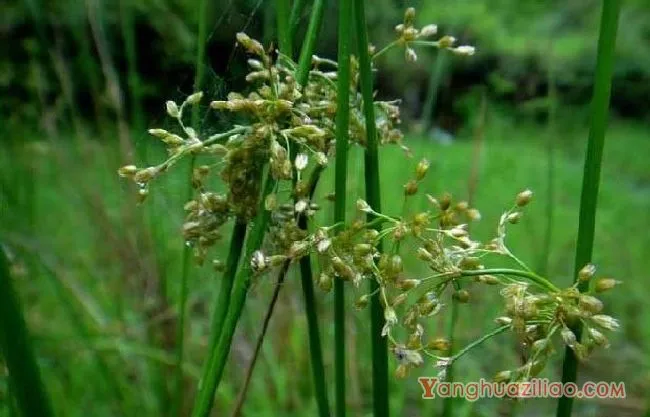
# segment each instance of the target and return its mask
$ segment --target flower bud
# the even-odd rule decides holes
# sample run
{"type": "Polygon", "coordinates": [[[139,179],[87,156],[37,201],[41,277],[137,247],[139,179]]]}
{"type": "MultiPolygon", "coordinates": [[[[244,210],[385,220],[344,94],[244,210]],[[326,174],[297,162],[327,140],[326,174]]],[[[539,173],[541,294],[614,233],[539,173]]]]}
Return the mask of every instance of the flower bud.
{"type": "Polygon", "coordinates": [[[420,36],[425,37],[433,36],[437,33],[438,29],[437,25],[433,24],[429,24],[421,28],[420,32],[420,36]]]}
{"type": "Polygon", "coordinates": [[[444,49],[452,47],[456,40],[454,37],[446,35],[447,36],[442,37],[438,42],[438,44],[440,48],[444,49]]]}
{"type": "Polygon", "coordinates": [[[417,164],[416,169],[416,180],[419,181],[423,179],[428,171],[430,166],[430,162],[426,159],[423,159],[417,164]]]}
{"type": "Polygon", "coordinates": [[[356,206],[357,210],[368,213],[372,211],[371,207],[369,205],[366,201],[362,199],[358,199],[356,202],[356,206]]]}
{"type": "Polygon", "coordinates": [[[451,345],[451,343],[445,338],[436,338],[431,340],[427,343],[426,348],[430,350],[434,350],[442,352],[446,352],[450,349],[451,345]]]}
{"type": "Polygon", "coordinates": [[[416,53],[412,48],[408,47],[405,50],[405,58],[407,62],[411,62],[413,63],[417,61],[417,57],[418,58],[416,53]]]}
{"type": "Polygon", "coordinates": [[[139,169],[134,165],[126,165],[118,169],[118,174],[120,177],[129,178],[133,178],[136,173],[139,169]]]}
{"type": "Polygon", "coordinates": [[[577,339],[575,335],[568,327],[564,326],[561,331],[561,336],[564,342],[567,346],[572,347],[577,343],[577,339]]]}
{"type": "Polygon", "coordinates": [[[508,215],[506,218],[507,221],[512,224],[517,224],[520,220],[522,216],[522,213],[520,212],[513,212],[509,214],[508,215]]]}
{"type": "Polygon", "coordinates": [[[166,110],[169,116],[176,118],[180,117],[180,111],[178,106],[175,102],[170,100],[166,102],[166,110]]]}
{"type": "Polygon", "coordinates": [[[404,191],[406,196],[410,196],[416,194],[418,190],[418,186],[416,181],[414,180],[409,180],[404,186],[404,191]]]}
{"type": "Polygon", "coordinates": [[[398,288],[403,291],[407,291],[418,286],[421,282],[420,280],[414,279],[404,279],[396,283],[397,288],[398,288]]]}
{"type": "Polygon", "coordinates": [[[467,45],[462,45],[452,49],[452,51],[456,54],[464,56],[471,56],[475,54],[475,47],[467,45]]]}
{"type": "Polygon", "coordinates": [[[199,91],[190,95],[186,100],[187,103],[191,105],[193,105],[199,103],[203,96],[203,92],[199,91]]]}
{"type": "Polygon", "coordinates": [[[579,300],[579,307],[585,311],[589,313],[594,314],[601,312],[603,308],[603,304],[598,298],[588,295],[580,295],[579,300]]]}
{"type": "Polygon", "coordinates": [[[595,265],[591,264],[586,264],[578,273],[578,280],[581,282],[586,282],[590,280],[594,275],[596,271],[596,269],[595,265]]]}
{"type": "Polygon", "coordinates": [[[615,331],[619,329],[620,326],[618,321],[612,317],[607,315],[595,315],[590,318],[594,323],[601,327],[611,331],[615,331]]]}
{"type": "Polygon", "coordinates": [[[599,293],[607,291],[613,288],[617,285],[621,283],[622,282],[609,278],[603,278],[605,279],[600,279],[595,283],[594,288],[595,292],[599,293]]]}
{"type": "Polygon", "coordinates": [[[532,191],[528,189],[526,189],[518,194],[515,201],[517,206],[522,207],[526,206],[531,200],[533,195],[532,191]]]}
{"type": "Polygon", "coordinates": [[[264,271],[268,266],[266,257],[262,251],[256,250],[252,255],[250,263],[252,270],[257,273],[264,271]]]}

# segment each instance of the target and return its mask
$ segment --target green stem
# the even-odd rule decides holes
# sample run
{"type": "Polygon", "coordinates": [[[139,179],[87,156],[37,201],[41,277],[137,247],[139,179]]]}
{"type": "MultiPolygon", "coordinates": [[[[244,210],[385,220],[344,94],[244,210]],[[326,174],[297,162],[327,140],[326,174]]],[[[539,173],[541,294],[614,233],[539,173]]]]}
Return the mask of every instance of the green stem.
{"type": "Polygon", "coordinates": [[[199,390],[191,417],[207,417],[212,409],[214,396],[223,373],[236,327],[242,312],[253,273],[250,261],[252,254],[261,247],[261,246],[270,217],[270,212],[265,210],[264,203],[265,197],[272,192],[276,183],[269,172],[266,179],[263,191],[261,195],[257,216],[245,246],[245,252],[244,263],[235,276],[234,284],[230,298],[227,314],[222,327],[219,341],[215,349],[211,350],[202,379],[199,385],[199,390]]]}
{"type": "Polygon", "coordinates": [[[9,372],[9,378],[15,400],[22,415],[26,417],[34,416],[43,417],[49,417],[54,415],[48,395],[42,382],[40,371],[38,367],[20,302],[13,286],[9,270],[9,263],[0,245],[0,351],[3,355],[9,372]]]}
{"type": "MultiPolygon", "coordinates": [[[[317,405],[320,417],[327,417],[330,415],[323,356],[316,307],[313,282],[313,275],[310,256],[306,256],[300,259],[301,284],[302,286],[308,329],[308,333],[312,370],[312,374],[316,396],[317,405]]],[[[322,171],[322,167],[318,166],[314,172],[310,181],[310,199],[312,198],[322,171]]],[[[299,216],[298,221],[298,226],[303,230],[307,230],[307,216],[299,216]]]]}
{"type": "MultiPolygon", "coordinates": [[[[611,93],[611,83],[615,59],[614,55],[620,10],[620,0],[605,0],[603,1],[593,97],[591,111],[591,122],[585,162],[581,197],[577,244],[575,262],[575,279],[577,280],[578,271],[585,265],[591,263],[595,231],[595,222],[602,158],[609,111],[609,104],[611,93]]],[[[562,377],[562,383],[575,382],[577,377],[577,359],[572,349],[566,348],[562,377]]],[[[558,400],[557,417],[570,417],[574,398],[563,397],[558,400]]],[[[582,327],[579,323],[572,329],[579,341],[582,331],[582,327]]],[[[583,282],[578,285],[578,289],[582,292],[588,290],[588,282],[583,282]]]]}
{"type": "MultiPolygon", "coordinates": [[[[357,46],[359,57],[360,85],[363,101],[363,109],[365,118],[366,136],[367,143],[364,155],[366,200],[375,212],[381,212],[378,145],[373,93],[372,65],[368,50],[368,39],[364,0],[354,0],[354,14],[356,22],[357,46]]],[[[387,417],[389,413],[388,358],[387,339],[381,335],[384,319],[383,308],[378,292],[378,283],[374,280],[370,280],[370,292],[376,295],[371,298],[370,304],[372,353],[373,409],[374,417],[387,417]]],[[[368,213],[368,221],[373,221],[375,215],[368,213]]],[[[381,241],[377,250],[382,251],[381,241]]]]}
{"type": "Polygon", "coordinates": [[[452,363],[469,352],[469,351],[483,343],[493,337],[510,329],[510,325],[504,325],[486,334],[473,342],[469,344],[452,356],[452,363]]]}
{"type": "MultiPolygon", "coordinates": [[[[127,64],[127,82],[130,98],[131,120],[132,125],[135,131],[141,131],[144,125],[141,104],[141,99],[140,80],[137,68],[137,62],[136,37],[133,18],[133,3],[126,0],[120,0],[120,8],[121,26],[123,41],[127,64]]],[[[144,154],[145,146],[139,145],[140,159],[146,159],[144,154]]],[[[140,143],[145,143],[145,141],[140,141],[140,143]]]]}
{"type": "Polygon", "coordinates": [[[494,275],[507,275],[523,277],[540,286],[553,292],[558,292],[561,290],[546,279],[532,272],[505,268],[495,268],[493,269],[469,270],[465,270],[458,272],[462,276],[476,276],[489,274],[494,275]]]}
{"type": "Polygon", "coordinates": [[[295,39],[297,31],[299,26],[301,14],[305,6],[306,0],[294,0],[291,10],[290,17],[290,35],[291,39],[295,39]]]}
{"type": "MultiPolygon", "coordinates": [[[[352,0],[339,0],[338,31],[338,58],[336,132],[335,187],[335,196],[334,223],[345,223],[347,183],[348,153],[350,109],[350,48],[352,0]]],[[[346,413],[346,405],[345,396],[346,392],[345,327],[345,304],[344,281],[338,276],[334,282],[335,370],[335,416],[344,417],[346,413]]]]}
{"type": "MultiPolygon", "coordinates": [[[[453,357],[453,351],[455,344],[455,330],[458,319],[458,310],[459,304],[457,300],[453,299],[451,302],[450,315],[447,332],[450,349],[449,355],[453,357]]],[[[452,396],[448,396],[443,401],[442,417],[452,417],[454,408],[455,398],[452,396]]],[[[454,365],[452,361],[446,369],[446,376],[445,381],[452,383],[454,382],[454,365]]]]}
{"type": "MultiPolygon", "coordinates": [[[[191,247],[184,245],[182,259],[182,268],[180,284],[179,307],[179,315],[177,323],[177,335],[176,339],[177,359],[175,371],[175,400],[172,407],[172,416],[181,416],[183,411],[184,395],[183,372],[184,350],[184,330],[185,324],[188,282],[191,271],[191,247]]],[[[196,56],[196,62],[194,86],[194,92],[200,91],[203,83],[204,73],[205,50],[207,35],[207,0],[201,0],[198,9],[198,34],[196,56]]],[[[188,179],[186,194],[186,202],[192,198],[193,190],[191,182],[195,164],[195,155],[190,157],[188,179]]],[[[200,117],[199,113],[200,107],[196,104],[192,110],[192,118],[191,122],[193,127],[198,130],[200,117]]]]}
{"type": "Polygon", "coordinates": [[[322,22],[324,9],[324,0],[315,0],[314,3],[306,36],[302,46],[296,78],[299,85],[303,86],[307,84],[312,57],[315,47],[315,45],[322,22]]]}
{"type": "Polygon", "coordinates": [[[292,46],[290,28],[290,0],[275,0],[278,43],[280,52],[288,57],[292,57],[292,46]]]}
{"type": "Polygon", "coordinates": [[[283,285],[289,268],[291,264],[291,260],[286,260],[283,265],[278,275],[276,283],[263,323],[261,331],[257,338],[255,347],[246,372],[243,385],[240,391],[233,411],[230,417],[237,417],[241,415],[241,411],[243,407],[256,363],[272,317],[279,295],[281,289],[283,285]]]}

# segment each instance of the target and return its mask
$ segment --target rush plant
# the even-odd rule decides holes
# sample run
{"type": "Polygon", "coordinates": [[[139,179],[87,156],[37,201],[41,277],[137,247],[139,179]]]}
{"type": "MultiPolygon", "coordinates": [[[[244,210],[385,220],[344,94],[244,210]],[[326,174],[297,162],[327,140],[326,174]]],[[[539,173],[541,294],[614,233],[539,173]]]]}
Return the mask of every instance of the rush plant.
{"type": "MultiPolygon", "coordinates": [[[[201,91],[188,96],[181,104],[168,100],[165,110],[178,126],[177,130],[150,129],[150,134],[167,145],[169,157],[155,166],[143,167],[128,165],[119,169],[119,174],[136,182],[143,198],[154,181],[185,158],[197,158],[192,178],[194,193],[185,206],[186,216],[182,234],[199,264],[209,260],[221,271],[224,262],[215,258],[211,248],[221,240],[226,223],[236,223],[232,245],[241,244],[247,231],[241,266],[235,254],[226,261],[225,287],[216,306],[221,315],[213,324],[213,335],[192,416],[205,417],[210,413],[215,392],[222,377],[234,335],[250,286],[266,274],[301,263],[303,281],[311,275],[311,259],[317,260],[318,272],[314,282],[325,292],[334,289],[336,416],[345,415],[345,290],[354,294],[357,310],[370,304],[373,339],[373,372],[375,416],[388,414],[387,350],[396,359],[395,375],[402,378],[429,359],[443,379],[450,365],[499,334],[511,333],[522,349],[526,362],[496,374],[499,381],[524,381],[539,374],[553,354],[556,340],[570,348],[579,359],[608,344],[605,331],[618,329],[617,320],[602,313],[603,303],[595,296],[619,283],[611,279],[595,280],[593,265],[582,267],[578,282],[564,289],[530,269],[506,243],[508,229],[519,223],[534,194],[529,190],[521,191],[497,220],[494,238],[482,242],[470,235],[467,224],[480,219],[479,210],[445,193],[437,196],[427,195],[428,207],[419,207],[413,202],[430,167],[426,159],[413,164],[413,177],[403,185],[403,206],[400,213],[382,212],[379,185],[378,146],[395,145],[404,148],[398,100],[378,100],[373,93],[372,74],[379,58],[392,49],[402,48],[407,62],[417,60],[416,47],[436,47],[460,56],[474,54],[474,47],[457,44],[451,35],[433,40],[437,26],[415,27],[415,9],[407,9],[402,23],[396,26],[396,39],[378,52],[367,42],[364,2],[360,0],[340,1],[338,61],[320,57],[304,48],[299,65],[291,59],[287,36],[291,22],[280,22],[281,50],[275,55],[244,33],[237,34],[237,44],[249,55],[246,93],[230,92],[225,100],[210,102],[210,108],[238,121],[227,130],[207,137],[186,124],[186,113],[204,99],[201,91]],[[499,290],[503,313],[495,319],[497,325],[475,341],[451,353],[448,339],[424,332],[432,318],[447,311],[450,300],[470,308],[474,302],[473,292],[499,290]],[[334,203],[334,221],[321,223],[315,215],[328,201],[315,201],[313,191],[322,171],[335,159],[335,191],[326,198],[334,203]],[[365,152],[365,196],[352,196],[347,188],[347,147],[361,147],[365,152]],[[207,178],[218,176],[225,191],[212,191],[207,178]],[[351,55],[351,30],[355,27],[358,55],[351,55]],[[578,322],[587,330],[582,341],[573,332],[578,322]],[[356,215],[350,218],[345,201],[356,201],[356,215]],[[580,283],[594,281],[591,292],[579,292],[580,283]],[[409,272],[403,265],[419,263],[419,268],[409,272]]],[[[321,416],[327,413],[327,398],[316,378],[321,416]]],[[[312,333],[315,320],[310,323],[310,341],[314,350],[319,343],[312,333]]],[[[287,11],[287,3],[279,0],[278,9],[287,11]]],[[[318,367],[318,354],[312,350],[312,358],[318,367]]],[[[308,304],[314,304],[306,284],[308,304]]]]}

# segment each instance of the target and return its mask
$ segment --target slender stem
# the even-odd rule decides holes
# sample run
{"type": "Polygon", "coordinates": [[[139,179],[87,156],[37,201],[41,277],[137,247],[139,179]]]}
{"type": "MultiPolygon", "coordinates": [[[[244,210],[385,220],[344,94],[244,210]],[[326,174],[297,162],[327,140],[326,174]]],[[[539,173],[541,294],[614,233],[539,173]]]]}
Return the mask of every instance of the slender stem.
{"type": "MultiPolygon", "coordinates": [[[[307,256],[300,259],[301,284],[303,292],[307,322],[312,370],[312,374],[316,396],[317,405],[320,417],[327,417],[330,415],[323,357],[314,293],[312,268],[310,256],[307,256]]],[[[312,198],[323,168],[319,166],[315,169],[310,180],[310,199],[312,198]]],[[[307,216],[299,216],[298,221],[298,225],[303,231],[307,229],[307,216]]]]}
{"type": "MultiPolygon", "coordinates": [[[[371,61],[368,50],[368,40],[364,0],[354,0],[354,14],[356,22],[357,46],[359,57],[360,85],[363,101],[367,143],[364,155],[366,200],[375,212],[381,212],[378,145],[373,96],[373,85],[371,61]]],[[[375,417],[387,417],[389,413],[388,358],[387,339],[383,337],[381,333],[384,322],[382,305],[379,296],[375,295],[371,299],[370,304],[372,353],[373,409],[375,417]]],[[[377,293],[378,283],[370,279],[370,293],[377,293]]],[[[374,214],[368,213],[368,221],[374,221],[374,214]]],[[[377,250],[382,251],[381,241],[377,250]]]]}
{"type": "Polygon", "coordinates": [[[275,0],[278,43],[280,52],[289,57],[292,57],[292,46],[290,28],[290,0],[275,0]]]}
{"type": "Polygon", "coordinates": [[[212,352],[214,352],[220,339],[224,321],[228,311],[229,302],[234,281],[234,278],[237,271],[244,245],[247,229],[247,225],[244,220],[238,218],[235,222],[231,237],[225,270],[221,281],[221,285],[216,297],[214,304],[214,309],[211,320],[211,326],[210,337],[208,345],[208,360],[204,366],[201,378],[203,380],[210,378],[209,372],[213,365],[210,361],[213,360],[212,352]]]}
{"type": "MultiPolygon", "coordinates": [[[[447,337],[450,344],[450,348],[449,355],[453,357],[453,352],[455,345],[455,330],[458,319],[458,312],[459,304],[457,300],[453,299],[451,302],[449,322],[448,321],[447,337]]],[[[447,396],[443,401],[442,417],[453,417],[454,405],[456,399],[452,396],[447,396]]],[[[446,374],[445,381],[452,383],[454,382],[454,371],[455,367],[452,361],[446,369],[446,374]]]]}
{"type": "Polygon", "coordinates": [[[54,415],[48,395],[42,382],[40,371],[38,367],[20,302],[13,286],[9,270],[9,265],[4,252],[0,245],[0,352],[4,356],[14,397],[22,416],[30,416],[49,417],[54,415]]]}
{"type": "MultiPolygon", "coordinates": [[[[585,265],[591,262],[595,231],[595,222],[603,149],[609,111],[609,104],[611,93],[611,83],[615,59],[614,55],[620,10],[620,0],[603,0],[594,90],[591,111],[591,124],[584,168],[575,263],[575,280],[579,270],[585,265]]],[[[577,375],[577,359],[572,349],[566,348],[563,368],[562,383],[575,382],[577,375]]],[[[557,417],[569,417],[572,411],[573,397],[561,397],[558,402],[557,417]]],[[[582,327],[579,323],[572,329],[579,341],[582,331],[582,327]]],[[[582,292],[588,290],[588,282],[583,282],[578,285],[578,289],[582,292]]]]}
{"type": "Polygon", "coordinates": [[[319,31],[322,23],[324,8],[324,0],[315,0],[314,3],[306,36],[302,46],[296,78],[299,85],[304,86],[307,82],[311,65],[311,61],[319,31]]]}
{"type": "Polygon", "coordinates": [[[269,173],[266,179],[260,199],[257,216],[245,246],[245,261],[236,274],[227,313],[216,348],[211,351],[199,386],[199,390],[192,413],[192,417],[207,417],[212,409],[214,396],[223,373],[236,327],[242,312],[253,272],[249,261],[254,251],[258,250],[262,243],[270,217],[270,212],[264,209],[264,199],[274,189],[276,182],[269,173]]]}
{"type": "MultiPolygon", "coordinates": [[[[181,416],[183,412],[184,395],[183,372],[184,350],[184,334],[186,311],[188,278],[191,272],[191,247],[183,245],[182,268],[180,284],[179,305],[179,314],[177,322],[177,329],[176,346],[177,360],[175,372],[175,399],[173,403],[171,416],[181,416]]],[[[197,54],[194,85],[194,91],[200,91],[203,82],[204,72],[205,49],[207,36],[207,0],[200,0],[198,11],[198,25],[197,54]]],[[[195,163],[195,157],[193,154],[190,158],[186,195],[186,202],[192,198],[193,191],[191,177],[192,179],[195,163]]],[[[192,110],[192,126],[197,130],[199,123],[199,106],[195,105],[192,110]]]]}
{"type": "Polygon", "coordinates": [[[559,288],[546,279],[532,272],[505,268],[495,268],[491,269],[471,270],[465,270],[458,272],[462,276],[476,276],[489,274],[494,275],[506,275],[517,276],[525,278],[536,284],[553,292],[560,292],[559,288]]]}
{"type": "Polygon", "coordinates": [[[508,330],[510,327],[510,325],[504,325],[486,334],[473,342],[469,344],[452,356],[452,362],[455,361],[466,354],[472,349],[478,346],[493,337],[508,330]]]}
{"type": "Polygon", "coordinates": [[[263,343],[276,304],[287,273],[292,261],[288,260],[284,262],[284,263],[278,275],[276,283],[269,306],[268,306],[261,330],[257,338],[255,347],[247,369],[242,388],[241,388],[233,411],[230,417],[237,417],[241,415],[241,411],[243,407],[257,359],[263,343]]]}
{"type": "MultiPolygon", "coordinates": [[[[350,48],[352,0],[339,0],[338,31],[338,60],[336,130],[335,190],[334,223],[345,222],[348,158],[350,89],[350,48]]],[[[346,368],[345,351],[346,347],[345,338],[345,303],[344,282],[342,278],[336,277],[334,283],[335,369],[335,416],[344,417],[346,413],[346,368]]]]}

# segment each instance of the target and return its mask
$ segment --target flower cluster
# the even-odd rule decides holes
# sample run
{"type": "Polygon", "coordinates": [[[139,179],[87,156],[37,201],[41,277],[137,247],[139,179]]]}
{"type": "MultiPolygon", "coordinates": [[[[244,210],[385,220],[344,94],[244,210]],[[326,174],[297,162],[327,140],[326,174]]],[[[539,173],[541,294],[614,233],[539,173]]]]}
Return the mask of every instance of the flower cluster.
{"type": "MultiPolygon", "coordinates": [[[[205,137],[185,123],[186,110],[204,99],[201,92],[190,95],[180,105],[168,100],[166,111],[178,124],[178,133],[153,128],[148,132],[166,145],[170,156],[158,165],[143,167],[128,165],[119,169],[119,174],[136,182],[141,201],[147,196],[150,184],[185,156],[204,157],[208,162],[195,168],[191,180],[195,194],[185,205],[186,216],[182,232],[186,243],[192,246],[199,263],[207,258],[211,247],[220,239],[222,227],[234,218],[245,223],[254,219],[260,206],[271,214],[264,244],[247,261],[257,275],[313,254],[321,263],[317,283],[325,292],[331,289],[336,278],[350,282],[359,293],[354,306],[364,308],[374,296],[383,303],[385,323],[382,333],[387,338],[398,363],[396,374],[403,378],[411,368],[423,365],[425,356],[432,358],[443,376],[447,367],[474,347],[500,333],[511,331],[525,350],[527,361],[523,366],[497,374],[499,380],[524,380],[540,373],[553,351],[553,339],[559,339],[582,359],[595,348],[609,345],[604,330],[617,330],[618,321],[602,313],[603,304],[595,295],[619,284],[613,279],[599,279],[593,286],[593,292],[581,293],[576,285],[562,289],[536,273],[512,253],[506,242],[507,227],[519,223],[533,193],[527,189],[516,196],[512,206],[501,215],[493,238],[485,243],[472,238],[468,224],[481,218],[480,212],[464,201],[456,201],[447,193],[436,197],[428,195],[428,209],[409,213],[406,202],[419,192],[429,167],[427,159],[419,162],[403,188],[404,208],[399,216],[381,213],[363,200],[357,200],[358,218],[348,224],[313,225],[311,234],[305,224],[321,206],[312,199],[318,178],[334,155],[338,64],[315,55],[304,87],[297,82],[297,65],[281,53],[275,60],[259,42],[240,32],[236,41],[249,54],[248,93],[230,92],[225,100],[210,102],[211,109],[236,116],[239,124],[224,132],[205,137]],[[473,303],[472,291],[499,287],[503,302],[503,315],[495,320],[499,327],[452,355],[449,340],[424,334],[429,320],[444,311],[450,299],[463,303],[473,303]],[[206,180],[216,168],[226,190],[222,192],[211,191],[206,180]],[[412,254],[426,274],[408,272],[404,265],[404,254],[412,254]],[[372,293],[364,293],[362,283],[371,279],[377,284],[372,293]],[[586,335],[580,340],[571,330],[583,325],[586,335]],[[272,191],[262,191],[263,177],[271,179],[272,191]],[[501,268],[498,263],[516,264],[517,268],[501,268]]],[[[405,46],[407,60],[415,61],[414,45],[448,49],[463,56],[475,53],[472,46],[455,46],[455,38],[447,35],[434,42],[423,39],[437,34],[437,26],[414,27],[415,10],[407,9],[403,23],[397,26],[398,39],[372,56],[373,60],[393,46],[405,46]]],[[[379,143],[403,146],[398,101],[374,101],[379,143]]],[[[350,101],[350,143],[365,147],[367,140],[357,61],[353,57],[351,66],[350,101]]],[[[595,269],[589,264],[580,273],[581,282],[592,281],[595,269]]]]}
{"type": "MultiPolygon", "coordinates": [[[[314,253],[319,257],[322,267],[317,284],[325,291],[331,290],[333,280],[339,278],[350,282],[360,291],[367,287],[360,284],[366,280],[375,280],[378,285],[377,292],[361,294],[354,303],[359,310],[367,305],[371,297],[378,296],[383,304],[385,323],[382,334],[387,337],[398,362],[397,376],[406,376],[409,369],[422,365],[426,356],[433,358],[442,378],[448,366],[472,348],[500,333],[511,331],[527,353],[527,361],[522,367],[498,373],[497,380],[525,380],[538,374],[554,351],[552,340],[554,336],[575,351],[577,357],[583,359],[597,347],[608,347],[608,340],[602,331],[618,329],[618,321],[602,313],[603,303],[594,295],[614,287],[619,282],[612,279],[599,279],[594,285],[594,293],[580,293],[576,284],[562,290],[547,279],[535,273],[511,252],[506,243],[506,232],[509,226],[519,223],[525,208],[532,199],[532,191],[526,190],[517,195],[512,206],[501,215],[494,238],[486,242],[479,242],[470,236],[468,224],[481,218],[479,211],[464,201],[454,201],[448,193],[438,197],[427,195],[431,209],[397,217],[377,212],[363,200],[357,200],[357,210],[366,216],[344,226],[319,227],[313,234],[302,237],[278,255],[285,259],[296,259],[314,253]],[[425,336],[428,320],[442,312],[451,298],[460,303],[472,303],[471,291],[498,287],[503,300],[503,316],[496,318],[497,329],[454,355],[449,357],[450,344],[445,338],[425,336]],[[412,275],[404,269],[403,253],[414,253],[423,266],[415,270],[427,270],[428,274],[412,275]],[[584,339],[580,342],[571,329],[581,323],[586,330],[584,339]],[[500,263],[517,263],[518,269],[495,266],[500,263]],[[382,253],[378,247],[382,243],[391,249],[382,253]]],[[[416,194],[430,164],[424,159],[417,164],[413,177],[404,186],[405,201],[416,194]]],[[[589,264],[579,274],[581,282],[591,280],[596,269],[589,264]]]]}
{"type": "Polygon", "coordinates": [[[405,59],[410,62],[416,62],[418,57],[414,47],[421,46],[433,47],[448,50],[458,55],[467,56],[475,55],[475,47],[467,45],[456,45],[456,38],[449,35],[442,36],[436,41],[430,41],[432,37],[438,34],[438,26],[435,24],[429,24],[418,29],[415,25],[416,10],[412,7],[407,9],[404,14],[403,22],[397,25],[395,29],[398,38],[383,49],[376,53],[375,57],[381,55],[394,46],[400,46],[404,47],[405,59]]]}

